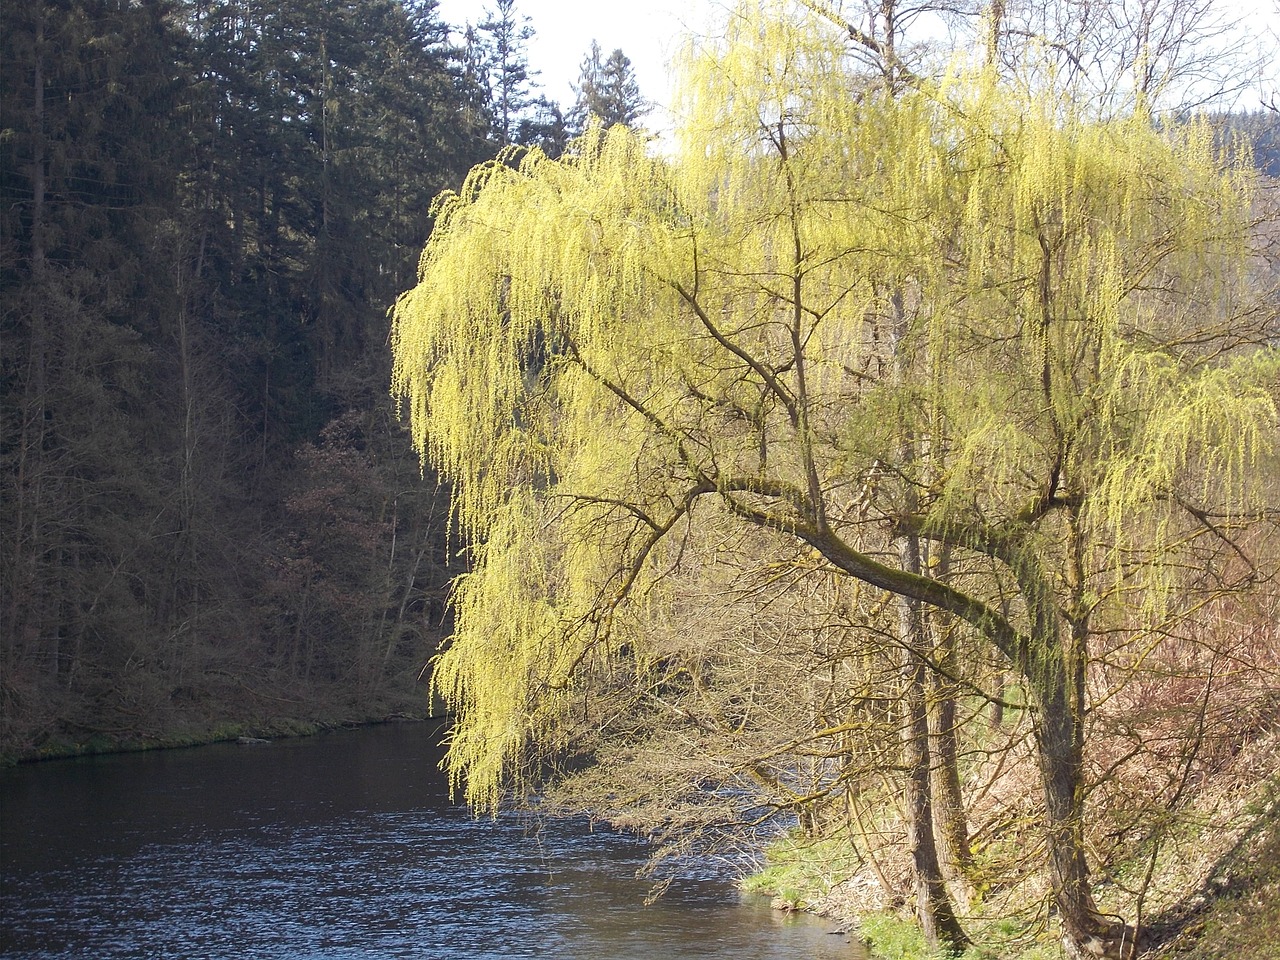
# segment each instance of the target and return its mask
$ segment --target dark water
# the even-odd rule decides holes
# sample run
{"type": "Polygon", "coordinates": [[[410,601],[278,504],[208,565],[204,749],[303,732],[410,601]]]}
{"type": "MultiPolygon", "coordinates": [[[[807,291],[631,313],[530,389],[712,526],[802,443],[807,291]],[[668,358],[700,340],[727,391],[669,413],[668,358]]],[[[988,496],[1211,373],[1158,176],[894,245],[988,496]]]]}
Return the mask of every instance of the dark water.
{"type": "Polygon", "coordinates": [[[430,960],[536,957],[570,960],[660,960],[683,957],[729,960],[853,960],[862,952],[820,920],[776,915],[762,900],[739,898],[729,877],[709,867],[677,882],[663,899],[646,908],[647,881],[635,878],[645,850],[633,839],[575,821],[534,825],[515,819],[477,820],[449,802],[436,763],[438,729],[428,725],[394,725],[258,746],[219,745],[188,750],[52,762],[0,771],[0,956],[7,958],[199,958],[203,960],[420,958],[430,960]]]}

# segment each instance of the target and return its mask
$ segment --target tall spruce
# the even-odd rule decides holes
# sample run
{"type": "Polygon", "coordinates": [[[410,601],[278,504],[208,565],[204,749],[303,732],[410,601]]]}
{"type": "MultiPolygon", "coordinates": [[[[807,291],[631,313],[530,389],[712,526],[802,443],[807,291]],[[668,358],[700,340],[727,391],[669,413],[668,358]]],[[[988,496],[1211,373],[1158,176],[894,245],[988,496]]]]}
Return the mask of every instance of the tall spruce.
{"type": "MultiPolygon", "coordinates": [[[[151,631],[150,601],[165,593],[164,582],[138,583],[132,573],[161,552],[155,534],[167,529],[174,503],[164,479],[163,423],[145,425],[166,380],[161,353],[174,288],[164,268],[162,222],[174,200],[182,136],[175,124],[184,88],[176,69],[183,41],[168,21],[168,3],[37,2],[4,6],[0,85],[7,136],[0,138],[2,184],[0,289],[4,295],[0,438],[0,499],[4,504],[0,549],[0,652],[6,733],[19,724],[14,705],[39,713],[81,714],[79,694],[127,676],[136,638],[151,631]]],[[[155,658],[166,661],[170,651],[156,649],[155,658]]]]}
{"type": "Polygon", "coordinates": [[[607,128],[616,124],[632,127],[648,112],[648,106],[641,93],[631,62],[620,49],[614,49],[607,59],[602,57],[602,50],[598,42],[593,40],[590,50],[582,62],[578,81],[575,85],[576,99],[569,115],[570,128],[576,135],[582,133],[593,117],[607,128]]]}
{"type": "Polygon", "coordinates": [[[538,103],[534,91],[535,72],[531,72],[528,59],[528,46],[535,33],[529,18],[516,10],[516,0],[496,0],[495,8],[486,9],[486,17],[477,25],[476,30],[483,45],[485,75],[489,91],[493,138],[502,146],[520,142],[522,124],[532,119],[529,111],[538,103]]]}

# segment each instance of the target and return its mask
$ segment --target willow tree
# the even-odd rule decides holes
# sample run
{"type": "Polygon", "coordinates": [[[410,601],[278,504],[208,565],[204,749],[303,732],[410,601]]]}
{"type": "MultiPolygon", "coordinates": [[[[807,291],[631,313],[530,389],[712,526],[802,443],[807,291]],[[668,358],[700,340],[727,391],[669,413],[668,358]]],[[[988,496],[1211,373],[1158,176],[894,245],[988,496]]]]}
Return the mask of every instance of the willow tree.
{"type": "Polygon", "coordinates": [[[1199,545],[1231,534],[1258,506],[1250,481],[1273,450],[1277,350],[1238,336],[1248,233],[1248,177],[1222,163],[1199,125],[1161,128],[1140,110],[1109,121],[979,71],[895,94],[857,80],[838,32],[797,12],[746,6],[732,17],[725,44],[709,46],[690,64],[678,155],[659,159],[623,129],[601,132],[563,161],[513,153],[474,170],[459,193],[442,196],[417,285],[394,308],[395,392],[406,406],[419,452],[455,485],[457,524],[472,548],[473,570],[456,587],[457,632],[433,674],[456,717],[447,761],[455,781],[481,807],[531,785],[538,749],[567,728],[576,685],[593,668],[647,662],[646,626],[672,602],[670,583],[692,531],[725,518],[799,541],[829,570],[968,624],[1019,677],[1033,711],[1050,875],[1067,951],[1074,957],[1121,957],[1133,951],[1132,930],[1095,906],[1085,848],[1086,675],[1099,644],[1157,644],[1170,618],[1196,615],[1177,599],[1192,556],[1203,565],[1227,562],[1199,545]],[[907,534],[948,551],[954,575],[946,581],[905,568],[892,544],[907,534]]]}

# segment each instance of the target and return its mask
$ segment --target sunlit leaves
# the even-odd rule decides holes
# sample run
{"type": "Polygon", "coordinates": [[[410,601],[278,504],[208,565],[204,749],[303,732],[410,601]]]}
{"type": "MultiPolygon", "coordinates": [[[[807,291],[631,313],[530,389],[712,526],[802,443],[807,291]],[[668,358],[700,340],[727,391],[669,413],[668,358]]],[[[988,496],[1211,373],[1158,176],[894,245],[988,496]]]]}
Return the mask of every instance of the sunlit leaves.
{"type": "Polygon", "coordinates": [[[1251,483],[1276,427],[1265,361],[1186,331],[1219,329],[1247,247],[1248,178],[1222,166],[1203,125],[1163,128],[1141,110],[1102,122],[1071,103],[1018,89],[981,70],[890,94],[850,67],[841,34],[783,6],[745,3],[730,19],[724,42],[707,44],[690,63],[677,156],[657,158],[624,129],[592,130],[559,161],[516,152],[474,172],[461,191],[439,202],[439,226],[423,256],[419,285],[395,309],[396,392],[410,413],[417,446],[456,485],[459,526],[477,545],[474,571],[460,584],[458,634],[437,675],[460,718],[452,761],[474,802],[492,803],[527,744],[550,734],[578,665],[609,641],[639,642],[704,496],[717,495],[725,511],[779,532],[832,530],[847,545],[909,525],[1005,563],[1007,570],[962,581],[977,609],[1015,585],[1042,613],[1019,625],[1053,667],[1059,626],[1045,610],[1079,620],[1082,596],[1114,598],[1107,615],[1121,621],[1129,592],[1142,592],[1146,623],[1159,619],[1184,567],[1177,553],[1197,515],[1174,507],[1190,499],[1232,516],[1250,508],[1251,483]]]}

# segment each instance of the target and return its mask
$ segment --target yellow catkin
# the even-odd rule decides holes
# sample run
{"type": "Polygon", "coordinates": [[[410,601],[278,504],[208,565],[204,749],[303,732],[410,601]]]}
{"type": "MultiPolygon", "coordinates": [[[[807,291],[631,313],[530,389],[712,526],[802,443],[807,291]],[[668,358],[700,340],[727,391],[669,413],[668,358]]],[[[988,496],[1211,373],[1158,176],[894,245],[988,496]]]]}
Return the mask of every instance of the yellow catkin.
{"type": "MultiPolygon", "coordinates": [[[[1167,493],[1192,473],[1221,512],[1245,508],[1251,473],[1274,436],[1276,411],[1256,357],[1227,362],[1159,346],[1169,323],[1215,325],[1215,293],[1242,261],[1248,180],[1220,167],[1204,126],[1159,130],[1140,112],[1103,122],[1030,87],[958,67],[940,83],[885,96],[852,66],[840,31],[780,3],[745,3],[731,15],[724,38],[689,53],[675,157],[658,157],[626,129],[591,130],[560,160],[515,152],[475,169],[459,192],[441,197],[417,284],[393,308],[393,386],[420,452],[453,487],[457,521],[474,557],[456,592],[457,634],[435,665],[434,683],[457,717],[449,768],[473,804],[492,807],[504,789],[521,787],[525,759],[562,724],[577,674],[621,637],[635,639],[663,604],[662,573],[678,560],[691,490],[749,479],[737,502],[765,510],[780,531],[796,528],[795,502],[818,485],[832,515],[864,516],[905,434],[928,443],[930,459],[896,466],[917,479],[932,521],[1016,525],[1040,495],[1057,458],[1059,491],[1078,497],[1096,595],[1123,598],[1109,583],[1167,597],[1177,564],[1125,567],[1170,534],[1167,493]]],[[[1045,523],[1023,532],[1048,569],[1063,559],[1062,527],[1045,523]]],[[[1159,619],[1161,602],[1146,600],[1145,617],[1159,619]]]]}

